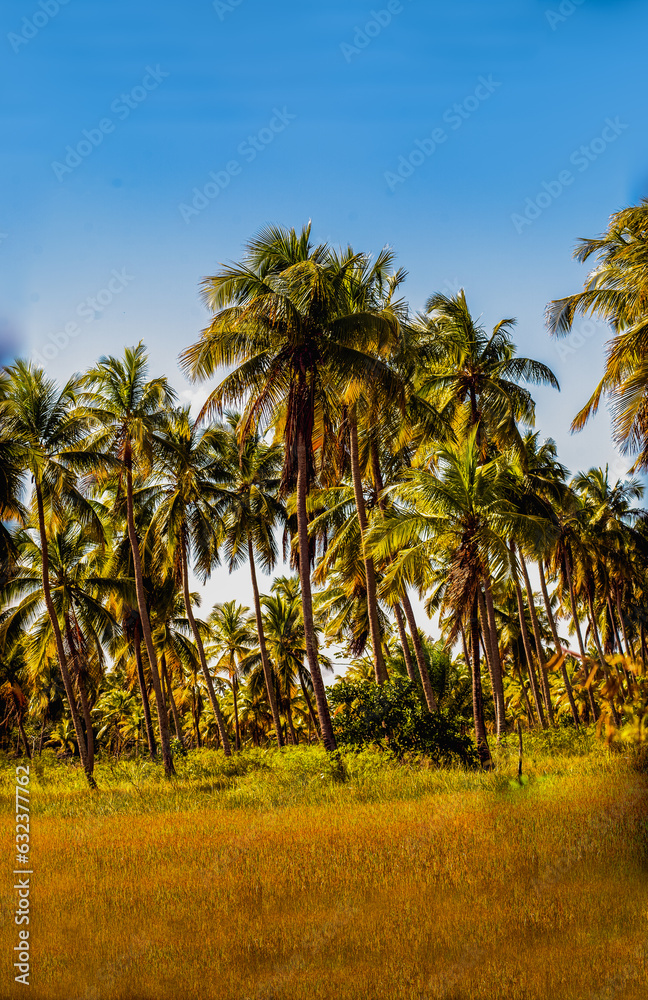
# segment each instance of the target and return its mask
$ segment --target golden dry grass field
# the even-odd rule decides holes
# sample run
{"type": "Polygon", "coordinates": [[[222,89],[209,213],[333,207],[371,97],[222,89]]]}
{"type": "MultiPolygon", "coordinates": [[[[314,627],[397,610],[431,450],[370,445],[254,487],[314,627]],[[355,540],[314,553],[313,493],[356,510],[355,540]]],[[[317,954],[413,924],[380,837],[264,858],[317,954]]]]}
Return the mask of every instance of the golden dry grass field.
{"type": "MultiPolygon", "coordinates": [[[[86,792],[79,776],[49,759],[32,771],[32,968],[30,989],[13,983],[10,954],[16,939],[10,874],[2,892],[3,1000],[27,994],[34,1000],[353,1000],[498,1000],[631,1000],[648,996],[648,782],[625,758],[600,751],[574,756],[539,751],[527,765],[528,784],[517,785],[513,755],[500,754],[498,772],[487,775],[384,762],[374,753],[347,758],[348,781],[339,783],[321,751],[293,749],[282,754],[250,753],[235,765],[207,752],[188,762],[176,783],[163,783],[151,765],[98,766],[99,794],[86,792]]],[[[9,763],[4,764],[2,837],[8,853],[14,836],[9,763]]]]}

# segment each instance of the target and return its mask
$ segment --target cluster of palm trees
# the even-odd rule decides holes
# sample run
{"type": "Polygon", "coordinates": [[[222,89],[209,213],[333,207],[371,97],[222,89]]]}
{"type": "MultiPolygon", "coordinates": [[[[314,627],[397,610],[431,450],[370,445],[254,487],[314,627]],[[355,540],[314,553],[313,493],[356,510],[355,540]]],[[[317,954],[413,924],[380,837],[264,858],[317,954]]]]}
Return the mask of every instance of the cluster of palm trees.
{"type": "MultiPolygon", "coordinates": [[[[333,752],[337,743],[322,673],[327,646],[351,656],[356,676],[370,672],[377,685],[404,671],[430,713],[449,709],[452,693],[434,672],[411,598],[415,592],[435,617],[445,646],[469,676],[476,744],[483,765],[490,765],[489,729],[499,737],[520,716],[531,726],[552,726],[564,714],[577,726],[594,720],[616,726],[629,711],[644,712],[645,690],[648,523],[637,504],[643,492],[638,480],[611,482],[606,468],[569,478],[553,444],[534,433],[533,384],[559,387],[548,367],[517,355],[509,319],[488,332],[471,316],[464,294],[431,296],[423,313],[413,315],[398,292],[404,278],[387,249],[375,257],[312,243],[309,225],[300,232],[270,227],[249,243],[243,260],[204,280],[203,293],[213,318],[197,342],[181,354],[181,367],[194,382],[222,376],[196,417],[179,405],[166,378],[150,378],[143,344],[100,362],[61,388],[41,370],[20,360],[6,369],[0,382],[0,505],[3,523],[0,639],[7,727],[15,722],[27,753],[25,715],[46,722],[60,712],[56,738],[65,749],[75,745],[92,786],[95,738],[115,748],[144,739],[172,775],[174,744],[211,742],[230,753],[249,743],[319,740],[333,752]],[[253,612],[231,600],[219,603],[203,621],[190,583],[248,563],[253,612]],[[271,594],[260,595],[257,570],[273,571],[282,548],[298,575],[275,579],[271,594]]],[[[604,278],[615,288],[617,316],[605,296],[606,317],[631,347],[615,364],[625,382],[641,336],[641,296],[623,311],[619,299],[619,277],[604,278]]],[[[618,417],[645,466],[644,409],[634,398],[632,416],[618,417]]],[[[553,327],[566,331],[577,309],[601,310],[601,298],[553,305],[553,327]]]]}

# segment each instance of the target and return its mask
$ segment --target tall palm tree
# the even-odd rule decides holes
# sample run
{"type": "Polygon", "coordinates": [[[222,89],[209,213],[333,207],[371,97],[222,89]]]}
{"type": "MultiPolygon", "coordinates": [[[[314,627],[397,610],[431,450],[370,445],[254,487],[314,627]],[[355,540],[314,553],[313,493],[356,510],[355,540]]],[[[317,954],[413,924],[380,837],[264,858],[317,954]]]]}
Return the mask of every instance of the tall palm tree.
{"type": "Polygon", "coordinates": [[[251,628],[251,622],[248,608],[233,600],[216,605],[209,617],[208,623],[213,643],[209,650],[215,661],[215,668],[218,673],[226,672],[232,689],[235,729],[235,741],[236,751],[240,750],[241,744],[238,697],[241,680],[241,664],[250,654],[254,644],[254,634],[251,628]]]}
{"type": "Polygon", "coordinates": [[[334,429],[339,423],[342,397],[352,379],[365,380],[381,367],[374,350],[385,331],[385,320],[369,312],[349,312],[347,287],[349,276],[362,258],[351,254],[337,258],[327,245],[312,246],[309,225],[300,232],[270,226],[249,242],[243,262],[222,269],[203,283],[204,299],[215,315],[199,341],[181,354],[181,363],[192,378],[209,378],[220,368],[234,366],[208,398],[203,413],[209,413],[226,404],[247,401],[239,433],[241,442],[260,420],[280,425],[285,447],[281,487],[283,492],[296,487],[300,574],[306,643],[324,744],[331,751],[336,747],[319,661],[313,619],[306,498],[315,473],[315,451],[324,463],[334,445],[334,429]]]}
{"type": "Polygon", "coordinates": [[[274,568],[278,555],[276,530],[286,519],[285,508],[277,496],[283,455],[280,445],[268,445],[254,429],[239,444],[237,434],[241,419],[238,413],[228,411],[226,424],[220,427],[219,463],[212,474],[220,490],[219,515],[220,519],[219,540],[223,547],[230,572],[247,561],[249,566],[253,595],[255,617],[261,658],[269,703],[272,711],[278,745],[283,746],[281,725],[263,627],[262,612],[257,573],[257,562],[268,573],[274,568]]]}
{"type": "Polygon", "coordinates": [[[164,376],[148,380],[148,360],[144,346],[141,342],[135,347],[126,349],[123,358],[103,356],[95,367],[87,372],[83,382],[88,390],[87,401],[99,429],[94,436],[95,445],[113,454],[123,465],[126,480],[127,528],[132,555],[138,608],[156,701],[161,748],[165,774],[169,776],[175,773],[170,745],[169,727],[152,636],[144,586],[140,545],[136,530],[133,497],[133,476],[135,471],[145,475],[153,465],[154,447],[160,438],[167,412],[174,404],[175,395],[164,376]]]}
{"type": "Polygon", "coordinates": [[[191,606],[189,573],[191,556],[196,570],[203,581],[208,578],[218,557],[219,519],[217,504],[222,498],[222,492],[215,484],[212,477],[217,458],[218,440],[222,435],[211,429],[202,429],[190,416],[188,407],[169,414],[160,444],[164,478],[162,496],[152,522],[152,530],[164,540],[168,556],[181,582],[186,612],[200,659],[210,701],[217,723],[225,754],[230,756],[231,750],[227,732],[208,666],[203,642],[191,606]]]}
{"type": "Polygon", "coordinates": [[[604,397],[609,400],[615,441],[625,453],[637,455],[634,469],[648,469],[648,199],[643,199],[639,205],[629,207],[612,215],[606,233],[592,239],[581,239],[573,255],[580,263],[595,257],[595,267],[588,275],[582,292],[548,303],[547,320],[551,334],[564,337],[571,329],[577,315],[594,315],[611,326],[613,335],[607,346],[604,373],[593,394],[574,419],[571,429],[580,430],[598,409],[604,397]]]}
{"type": "Polygon", "coordinates": [[[79,488],[76,474],[107,467],[109,461],[99,446],[88,446],[87,439],[90,423],[88,414],[79,404],[80,385],[78,378],[72,378],[61,388],[40,369],[20,360],[7,369],[9,379],[5,397],[0,404],[3,419],[13,440],[18,443],[21,466],[31,475],[34,488],[32,501],[40,540],[43,595],[54,636],[57,655],[79,749],[79,753],[89,785],[94,789],[96,784],[88,758],[87,748],[60,624],[52,598],[50,578],[47,517],[52,525],[68,512],[94,532],[98,541],[103,536],[103,527],[95,511],[79,488]]]}

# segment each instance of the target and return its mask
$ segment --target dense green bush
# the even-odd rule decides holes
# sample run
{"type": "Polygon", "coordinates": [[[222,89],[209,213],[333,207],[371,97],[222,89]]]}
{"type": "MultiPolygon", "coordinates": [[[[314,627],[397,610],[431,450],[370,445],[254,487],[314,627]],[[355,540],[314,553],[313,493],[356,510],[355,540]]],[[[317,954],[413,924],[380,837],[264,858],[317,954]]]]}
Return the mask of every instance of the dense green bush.
{"type": "Polygon", "coordinates": [[[341,746],[360,748],[373,744],[399,755],[410,753],[424,754],[442,765],[458,761],[471,765],[476,759],[474,744],[468,735],[462,734],[459,721],[442,711],[430,714],[423,705],[415,685],[407,679],[396,678],[380,687],[373,682],[341,680],[327,690],[336,738],[341,746]]]}

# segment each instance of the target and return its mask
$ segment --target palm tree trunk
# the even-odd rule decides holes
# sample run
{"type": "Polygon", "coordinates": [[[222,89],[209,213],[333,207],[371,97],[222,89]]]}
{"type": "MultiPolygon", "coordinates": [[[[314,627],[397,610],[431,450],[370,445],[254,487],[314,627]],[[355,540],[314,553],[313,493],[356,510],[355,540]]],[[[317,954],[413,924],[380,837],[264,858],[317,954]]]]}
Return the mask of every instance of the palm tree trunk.
{"type": "Polygon", "coordinates": [[[186,613],[194,638],[198,650],[201,667],[206,684],[210,701],[220,735],[225,755],[231,757],[231,749],[224,721],[215,691],[212,678],[208,668],[204,647],[191,606],[188,572],[188,562],[186,544],[186,540],[183,536],[181,543],[182,575],[183,595],[186,613]]]}
{"type": "Polygon", "coordinates": [[[416,672],[407,636],[403,611],[399,603],[397,601],[393,608],[396,620],[408,677],[412,682],[416,683],[416,672]]]}
{"type": "Polygon", "coordinates": [[[180,719],[173,693],[167,666],[166,657],[165,653],[161,654],[161,667],[163,679],[165,683],[171,708],[172,715],[174,722],[174,727],[176,736],[184,750],[184,741],[180,719]]]}
{"type": "Polygon", "coordinates": [[[492,666],[497,722],[497,739],[506,732],[506,718],[503,683],[503,675],[497,631],[490,573],[484,573],[484,588],[487,617],[487,626],[484,633],[489,636],[491,645],[492,666]]]}
{"type": "Polygon", "coordinates": [[[417,626],[412,606],[407,593],[404,589],[401,595],[403,608],[412,637],[417,664],[428,710],[432,713],[437,711],[438,705],[431,683],[425,659],[420,633],[417,626]]]}
{"type": "Polygon", "coordinates": [[[491,685],[491,691],[495,715],[497,738],[499,742],[499,731],[500,727],[499,708],[495,696],[495,684],[493,675],[492,656],[492,647],[487,618],[483,593],[479,587],[477,593],[478,607],[480,623],[481,646],[485,657],[491,685]]]}
{"type": "Polygon", "coordinates": [[[81,668],[79,651],[75,642],[69,620],[64,616],[66,635],[72,661],[76,669],[76,684],[82,708],[85,729],[88,766],[92,772],[94,768],[94,738],[91,714],[81,668]]]}
{"type": "Polygon", "coordinates": [[[298,740],[294,725],[291,700],[290,697],[290,691],[288,691],[286,701],[286,717],[288,724],[292,745],[294,746],[298,746],[298,740]]]}
{"type": "MultiPolygon", "coordinates": [[[[576,609],[576,601],[570,562],[569,553],[565,553],[564,559],[565,571],[567,579],[570,599],[570,606],[577,636],[584,671],[587,676],[586,653],[579,620],[576,609]]],[[[594,722],[598,720],[598,712],[591,687],[587,687],[588,698],[594,722]]]]}
{"type": "Polygon", "coordinates": [[[157,756],[157,751],[148,695],[142,661],[140,625],[139,620],[134,627],[133,640],[138,680],[145,719],[145,723],[149,753],[151,760],[155,760],[157,756]]]}
{"type": "Polygon", "coordinates": [[[308,710],[310,722],[313,727],[318,740],[321,738],[318,726],[318,722],[308,692],[304,679],[303,673],[301,668],[298,668],[298,674],[301,688],[308,710]]]}
{"type": "Polygon", "coordinates": [[[545,656],[542,642],[533,593],[527,568],[522,552],[519,552],[519,558],[525,583],[527,598],[533,631],[540,674],[544,703],[550,725],[554,725],[554,715],[545,656]]]}
{"type": "Polygon", "coordinates": [[[625,615],[623,611],[619,585],[616,588],[616,606],[621,628],[627,655],[634,660],[635,658],[635,654],[633,646],[628,637],[626,626],[625,615]]]}
{"type": "Polygon", "coordinates": [[[127,523],[129,540],[132,553],[138,609],[151,675],[156,702],[162,756],[165,773],[167,777],[175,774],[170,744],[168,721],[152,637],[144,587],[140,551],[135,526],[133,503],[132,465],[130,451],[128,449],[125,457],[127,486],[127,523]]]}
{"type": "Polygon", "coordinates": [[[318,660],[317,643],[313,619],[308,532],[308,523],[306,503],[308,484],[308,460],[304,431],[302,427],[298,428],[297,454],[298,464],[297,487],[297,507],[299,566],[306,650],[315,696],[323,743],[326,749],[331,752],[337,749],[324,685],[318,660]]]}
{"type": "Polygon", "coordinates": [[[237,752],[240,750],[241,745],[240,730],[238,706],[238,684],[236,680],[232,678],[232,685],[233,701],[235,724],[235,748],[237,752]]]}
{"type": "Polygon", "coordinates": [[[256,571],[252,538],[248,537],[248,555],[253,593],[256,623],[263,671],[277,739],[278,746],[282,747],[284,743],[278,706],[273,683],[273,674],[267,651],[256,571]]]}
{"type": "MultiPolygon", "coordinates": [[[[594,610],[592,594],[589,588],[587,588],[587,593],[590,624],[601,667],[608,689],[610,688],[610,679],[608,667],[602,647],[594,610]]],[[[607,698],[615,726],[618,727],[620,720],[611,692],[607,698]]]]}
{"type": "Polygon", "coordinates": [[[565,660],[562,650],[562,645],[558,636],[556,624],[548,593],[545,574],[542,559],[537,562],[544,603],[556,649],[556,653],[559,657],[561,666],[561,673],[568,699],[573,719],[577,728],[580,728],[580,722],[577,709],[573,695],[573,691],[572,687],[565,664],[565,660]]]}
{"type": "Polygon", "coordinates": [[[514,672],[517,673],[523,696],[529,727],[530,729],[535,727],[535,717],[528,696],[518,657],[513,653],[514,672]]]}
{"type": "Polygon", "coordinates": [[[43,589],[46,606],[54,634],[60,669],[76,735],[79,753],[86,778],[91,789],[96,789],[97,785],[88,762],[86,745],[73,686],[64,649],[62,635],[51,594],[49,574],[49,560],[47,535],[45,525],[43,500],[41,487],[39,481],[35,477],[35,490],[37,505],[39,532],[41,547],[41,565],[43,589]]]}
{"type": "Polygon", "coordinates": [[[478,611],[478,600],[476,595],[473,602],[471,621],[472,652],[471,660],[472,676],[473,712],[475,733],[478,755],[483,768],[492,768],[492,759],[488,743],[483,710],[483,698],[480,663],[480,633],[478,611]]]}
{"type": "Polygon", "coordinates": [[[511,567],[516,594],[521,633],[529,677],[537,713],[543,729],[547,727],[534,669],[532,653],[525,617],[523,596],[515,564],[515,554],[513,545],[511,545],[512,556],[511,567]]]}
{"type": "Polygon", "coordinates": [[[358,429],[354,414],[348,419],[349,427],[350,451],[352,480],[360,530],[362,552],[365,569],[369,626],[376,683],[380,685],[389,680],[382,649],[382,640],[379,624],[374,561],[366,552],[365,539],[368,525],[359,460],[358,429]]]}

